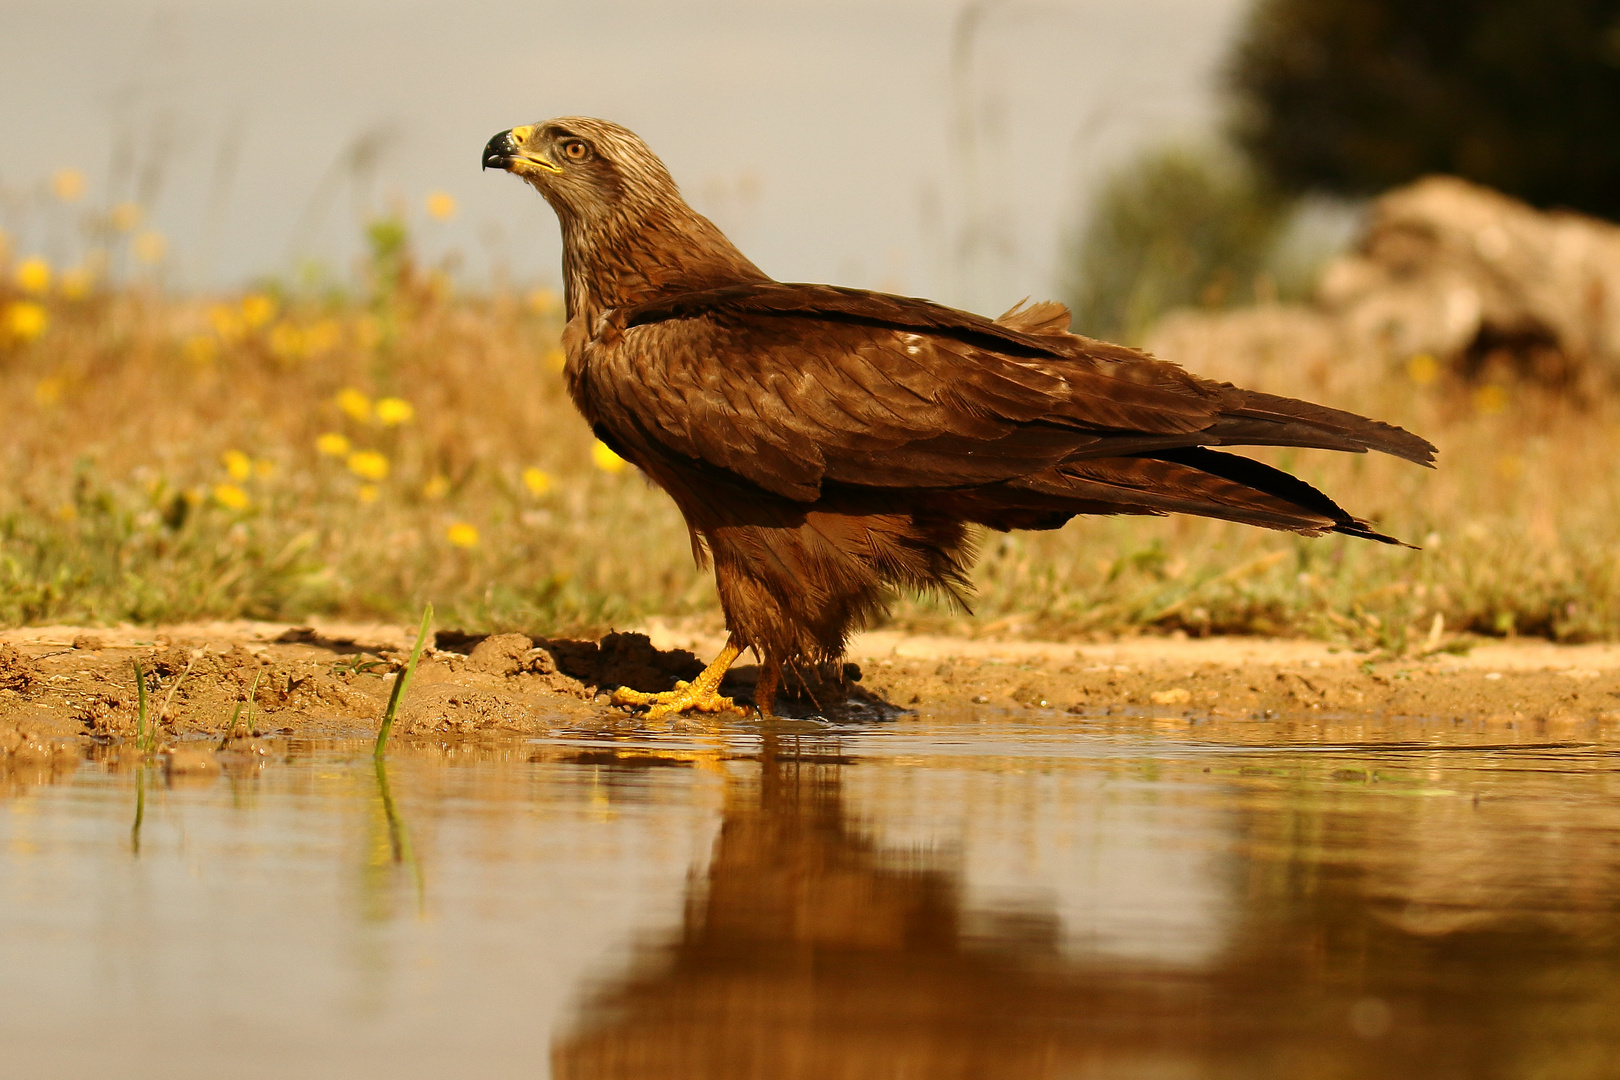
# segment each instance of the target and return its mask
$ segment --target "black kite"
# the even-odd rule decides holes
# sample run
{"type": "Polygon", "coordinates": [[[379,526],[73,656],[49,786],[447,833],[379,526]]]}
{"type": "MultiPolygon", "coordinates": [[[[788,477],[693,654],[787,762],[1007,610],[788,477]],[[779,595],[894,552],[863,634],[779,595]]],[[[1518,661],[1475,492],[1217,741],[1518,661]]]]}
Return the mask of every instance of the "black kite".
{"type": "Polygon", "coordinates": [[[754,704],[770,716],[783,663],[839,658],[852,628],[882,611],[892,588],[966,590],[974,525],[1000,530],[1057,528],[1077,514],[1194,514],[1312,535],[1334,532],[1394,543],[1301,480],[1260,463],[1209,448],[1230,445],[1298,446],[1357,452],[1375,449],[1428,465],[1435,448],[1404,430],[1344,412],[1205,380],[1139,351],[1068,333],[1068,310],[1052,302],[1017,308],[995,320],[917,299],[831,286],[775,282],[751,263],[714,225],[687,205],[662,162],[630,130],[602,120],[571,116],[499,133],[486,146],[482,164],[510,171],[539,189],[560,218],[566,286],[565,375],[572,398],[599,438],[671,494],[689,526],[697,558],[711,557],[730,638],[716,661],[689,685],[657,696],[621,690],[616,702],[652,705],[654,713],[731,708],[717,686],[742,649],[753,648],[764,662],[754,704]]]}

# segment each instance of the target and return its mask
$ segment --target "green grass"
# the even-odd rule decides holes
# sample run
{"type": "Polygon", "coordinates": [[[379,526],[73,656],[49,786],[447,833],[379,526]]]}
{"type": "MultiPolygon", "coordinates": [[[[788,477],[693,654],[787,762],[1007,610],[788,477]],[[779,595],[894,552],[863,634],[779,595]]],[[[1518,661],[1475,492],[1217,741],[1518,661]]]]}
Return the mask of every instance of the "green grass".
{"type": "Polygon", "coordinates": [[[397,676],[388,701],[375,743],[374,754],[380,761],[384,754],[387,741],[428,635],[433,613],[433,606],[429,603],[422,613],[417,636],[407,662],[397,676]]]}
{"type": "MultiPolygon", "coordinates": [[[[0,467],[10,479],[0,494],[0,624],[159,624],[204,618],[413,620],[430,601],[441,625],[477,632],[516,630],[554,636],[632,627],[654,617],[720,624],[711,576],[693,566],[686,529],[670,500],[631,471],[603,470],[553,360],[560,330],[554,306],[505,295],[459,299],[421,287],[379,302],[283,297],[269,322],[222,336],[210,327],[244,304],[119,293],[53,309],[51,331],[28,345],[0,347],[0,467]],[[369,479],[318,446],[323,435],[384,458],[387,475],[369,479]],[[385,424],[376,403],[390,397],[410,403],[409,420],[385,424]],[[309,355],[287,355],[283,336],[327,342],[309,355]]],[[[1194,519],[1082,518],[1058,532],[984,536],[972,617],[930,597],[898,597],[891,625],[919,630],[1075,639],[1131,633],[1258,633],[1313,636],[1374,648],[1410,648],[1441,615],[1446,636],[1528,634],[1566,641],[1620,640],[1620,407],[1602,402],[1582,410],[1511,386],[1505,410],[1476,408],[1467,387],[1407,382],[1403,357],[1335,357],[1328,361],[1231,357],[1212,347],[1177,358],[1199,373],[1358,410],[1420,431],[1442,446],[1438,472],[1379,457],[1306,452],[1260,452],[1422,550],[1411,551],[1340,538],[1308,539],[1194,519]]]]}

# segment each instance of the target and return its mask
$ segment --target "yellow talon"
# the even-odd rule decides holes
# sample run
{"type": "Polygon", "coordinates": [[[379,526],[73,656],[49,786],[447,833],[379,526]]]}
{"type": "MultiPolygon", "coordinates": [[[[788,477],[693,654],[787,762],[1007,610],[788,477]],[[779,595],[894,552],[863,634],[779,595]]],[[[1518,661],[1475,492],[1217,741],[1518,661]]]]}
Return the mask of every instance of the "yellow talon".
{"type": "Polygon", "coordinates": [[[708,713],[739,711],[732,699],[719,695],[717,690],[727,671],[741,651],[733,638],[729,640],[715,660],[692,682],[678,681],[672,691],[648,693],[621,686],[610,696],[613,705],[649,705],[648,718],[657,718],[692,711],[708,713]]]}

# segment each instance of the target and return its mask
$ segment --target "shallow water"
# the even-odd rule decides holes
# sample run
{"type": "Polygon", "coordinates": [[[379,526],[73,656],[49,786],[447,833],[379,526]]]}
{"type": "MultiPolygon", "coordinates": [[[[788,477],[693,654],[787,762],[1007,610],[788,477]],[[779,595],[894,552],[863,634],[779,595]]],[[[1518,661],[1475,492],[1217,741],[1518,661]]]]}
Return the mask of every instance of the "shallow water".
{"type": "Polygon", "coordinates": [[[228,759],[223,774],[170,776],[109,754],[68,769],[0,772],[0,1075],[24,1077],[546,1076],[569,1077],[1616,1077],[1620,1068],[1620,746],[1497,741],[1439,725],[1377,726],[1338,742],[1267,739],[1266,724],[962,710],[834,729],[803,724],[767,737],[743,725],[703,735],[577,732],[556,738],[398,745],[379,774],[364,743],[273,742],[228,759]]]}

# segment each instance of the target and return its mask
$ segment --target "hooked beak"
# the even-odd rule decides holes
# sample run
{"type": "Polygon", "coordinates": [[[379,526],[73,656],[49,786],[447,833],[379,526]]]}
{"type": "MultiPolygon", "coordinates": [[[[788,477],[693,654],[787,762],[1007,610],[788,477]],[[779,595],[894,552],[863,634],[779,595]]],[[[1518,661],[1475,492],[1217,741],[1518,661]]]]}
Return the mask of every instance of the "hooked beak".
{"type": "Polygon", "coordinates": [[[564,171],[540,152],[524,150],[522,145],[533,131],[533,126],[521,126],[498,133],[487,143],[482,156],[482,167],[487,170],[492,167],[522,175],[539,171],[558,173],[564,171]]]}

